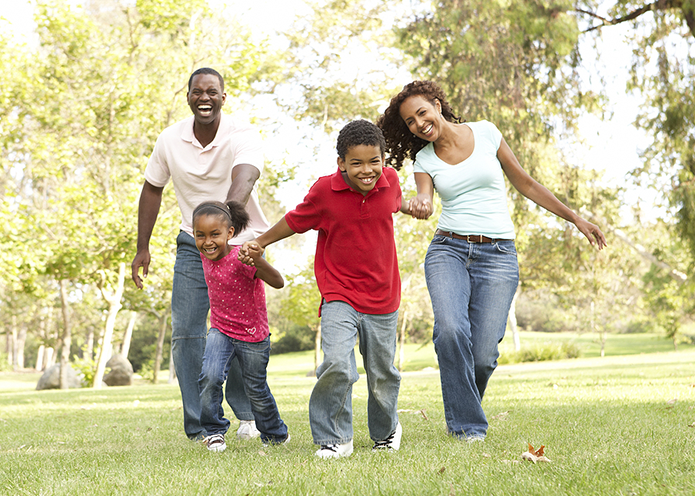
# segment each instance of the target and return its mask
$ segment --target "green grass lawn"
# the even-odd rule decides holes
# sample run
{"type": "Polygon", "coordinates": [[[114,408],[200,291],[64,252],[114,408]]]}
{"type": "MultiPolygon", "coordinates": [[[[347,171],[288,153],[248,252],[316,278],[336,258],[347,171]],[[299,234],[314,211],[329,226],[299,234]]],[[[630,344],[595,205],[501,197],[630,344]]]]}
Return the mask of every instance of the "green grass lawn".
{"type": "MultiPolygon", "coordinates": [[[[99,390],[33,391],[38,374],[0,374],[0,494],[14,495],[131,494],[251,494],[277,494],[498,495],[613,494],[618,495],[695,494],[695,349],[648,353],[669,348],[669,341],[654,342],[642,335],[638,348],[615,342],[615,351],[626,345],[633,354],[591,359],[591,339],[586,340],[588,358],[500,366],[491,381],[483,404],[490,420],[490,433],[484,443],[465,443],[446,437],[438,373],[434,370],[404,372],[399,400],[400,417],[405,431],[400,452],[372,453],[366,425],[366,382],[363,377],[354,388],[355,453],[348,459],[322,461],[314,457],[308,418],[308,399],[315,380],[305,374],[312,366],[311,353],[272,356],[269,382],[293,437],[289,445],[263,449],[260,441],[242,442],[229,435],[227,452],[216,454],[185,438],[182,428],[182,414],[178,387],[169,385],[143,385],[99,390]],[[529,443],[546,446],[547,464],[522,462],[520,456],[529,443]]],[[[420,370],[436,366],[431,345],[421,348],[411,345],[406,349],[407,369],[420,370]]]]}

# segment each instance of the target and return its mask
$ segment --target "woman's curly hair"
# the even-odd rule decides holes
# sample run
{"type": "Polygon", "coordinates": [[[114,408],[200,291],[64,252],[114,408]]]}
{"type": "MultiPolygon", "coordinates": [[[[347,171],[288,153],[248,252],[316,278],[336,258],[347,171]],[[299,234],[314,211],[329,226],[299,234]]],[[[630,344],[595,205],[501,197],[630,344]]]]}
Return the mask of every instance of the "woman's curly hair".
{"type": "Polygon", "coordinates": [[[409,97],[419,95],[434,105],[437,99],[440,103],[443,117],[448,121],[459,123],[464,121],[454,114],[441,89],[437,84],[431,81],[413,81],[403,87],[402,91],[392,98],[388,107],[377,121],[377,125],[383,132],[386,142],[386,164],[390,165],[399,170],[407,157],[414,161],[417,153],[428,144],[428,141],[419,138],[412,134],[400,115],[400,106],[409,97]]]}

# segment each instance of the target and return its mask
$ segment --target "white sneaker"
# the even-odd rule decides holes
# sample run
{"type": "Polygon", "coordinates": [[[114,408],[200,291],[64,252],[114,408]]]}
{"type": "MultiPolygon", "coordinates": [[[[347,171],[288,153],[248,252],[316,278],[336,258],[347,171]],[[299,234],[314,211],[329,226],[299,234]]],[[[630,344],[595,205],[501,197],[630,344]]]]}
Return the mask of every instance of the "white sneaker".
{"type": "Polygon", "coordinates": [[[402,427],[399,421],[395,430],[391,433],[389,437],[384,440],[375,442],[373,447],[373,451],[394,451],[399,449],[402,435],[402,427]]]}
{"type": "Polygon", "coordinates": [[[241,440],[250,440],[256,438],[260,436],[260,432],[256,427],[255,420],[241,420],[240,425],[237,431],[237,438],[241,440]]]}
{"type": "Polygon", "coordinates": [[[353,451],[353,442],[351,439],[348,443],[340,444],[335,444],[321,445],[320,449],[315,452],[316,456],[324,459],[346,457],[351,455],[353,451]]]}
{"type": "Polygon", "coordinates": [[[206,445],[209,451],[218,452],[223,452],[226,448],[226,444],[225,439],[223,434],[214,434],[204,438],[202,441],[204,445],[206,445]]]}

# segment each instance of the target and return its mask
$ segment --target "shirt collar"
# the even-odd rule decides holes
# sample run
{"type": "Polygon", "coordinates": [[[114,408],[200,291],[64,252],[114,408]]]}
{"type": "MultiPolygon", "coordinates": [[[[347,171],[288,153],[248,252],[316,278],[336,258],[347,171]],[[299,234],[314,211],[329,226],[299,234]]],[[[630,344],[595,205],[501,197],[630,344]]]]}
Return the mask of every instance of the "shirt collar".
{"type": "MultiPolygon", "coordinates": [[[[203,148],[195,137],[193,129],[194,125],[194,116],[189,116],[184,122],[180,136],[182,140],[195,145],[196,146],[203,148]]],[[[221,117],[221,121],[214,139],[206,148],[209,148],[219,146],[219,140],[222,133],[223,126],[226,126],[228,122],[226,116],[222,112],[221,117]]]]}
{"type": "MultiPolygon", "coordinates": [[[[338,166],[338,170],[331,176],[331,187],[333,191],[351,190],[361,194],[360,192],[354,190],[347,184],[342,175],[342,172],[338,166]]],[[[377,182],[374,188],[365,196],[369,196],[380,188],[390,187],[390,183],[383,171],[377,182]]],[[[386,166],[382,169],[385,170],[386,166]]]]}

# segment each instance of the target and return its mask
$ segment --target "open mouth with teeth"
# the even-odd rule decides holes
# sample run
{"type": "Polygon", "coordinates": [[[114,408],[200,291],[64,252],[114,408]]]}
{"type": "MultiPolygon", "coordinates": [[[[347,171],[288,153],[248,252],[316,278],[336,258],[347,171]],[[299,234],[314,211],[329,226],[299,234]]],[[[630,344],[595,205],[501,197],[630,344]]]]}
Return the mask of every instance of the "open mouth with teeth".
{"type": "Polygon", "coordinates": [[[210,115],[212,112],[212,106],[210,105],[201,105],[197,107],[198,110],[201,115],[206,116],[210,115]]]}
{"type": "Polygon", "coordinates": [[[374,181],[375,177],[376,176],[371,176],[367,177],[362,177],[358,178],[359,181],[366,185],[368,185],[372,183],[374,181]]]}
{"type": "Polygon", "coordinates": [[[209,247],[205,248],[205,246],[202,251],[207,258],[211,258],[217,255],[217,251],[219,251],[217,246],[212,246],[214,247],[209,247]]]}

